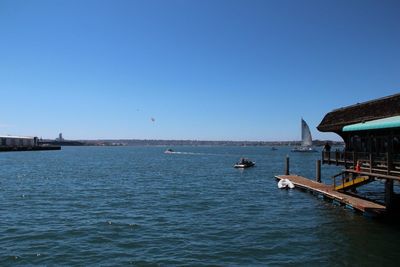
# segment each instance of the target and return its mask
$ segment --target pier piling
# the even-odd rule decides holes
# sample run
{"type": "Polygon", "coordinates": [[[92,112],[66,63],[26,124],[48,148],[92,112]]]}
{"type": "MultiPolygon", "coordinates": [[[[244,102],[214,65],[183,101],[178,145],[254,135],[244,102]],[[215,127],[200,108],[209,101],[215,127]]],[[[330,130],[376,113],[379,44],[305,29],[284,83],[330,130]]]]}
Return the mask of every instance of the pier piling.
{"type": "Polygon", "coordinates": [[[285,168],[285,175],[289,175],[289,157],[290,156],[286,155],[285,168]]]}
{"type": "Polygon", "coordinates": [[[393,188],[394,190],[393,184],[393,180],[387,179],[386,178],[385,185],[385,203],[386,207],[390,210],[393,209],[393,188]]]}
{"type": "Polygon", "coordinates": [[[316,163],[316,181],[320,183],[321,183],[321,160],[317,160],[316,163]]]}

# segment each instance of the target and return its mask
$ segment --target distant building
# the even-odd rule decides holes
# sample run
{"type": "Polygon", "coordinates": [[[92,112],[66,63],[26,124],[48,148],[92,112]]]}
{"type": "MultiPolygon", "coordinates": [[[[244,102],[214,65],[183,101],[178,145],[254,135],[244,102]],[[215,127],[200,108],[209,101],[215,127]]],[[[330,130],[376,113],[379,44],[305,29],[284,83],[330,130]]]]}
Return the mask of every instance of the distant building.
{"type": "Polygon", "coordinates": [[[0,147],[4,147],[2,148],[9,147],[34,147],[38,145],[38,138],[36,137],[16,136],[1,136],[0,134],[0,147]]]}
{"type": "Polygon", "coordinates": [[[57,137],[56,140],[57,141],[61,142],[64,141],[64,137],[63,139],[62,133],[59,133],[58,139],[57,137]]]}
{"type": "Polygon", "coordinates": [[[46,144],[40,141],[38,137],[18,136],[4,135],[0,135],[0,152],[24,151],[29,151],[52,150],[60,150],[62,146],[50,144],[46,144]]]}

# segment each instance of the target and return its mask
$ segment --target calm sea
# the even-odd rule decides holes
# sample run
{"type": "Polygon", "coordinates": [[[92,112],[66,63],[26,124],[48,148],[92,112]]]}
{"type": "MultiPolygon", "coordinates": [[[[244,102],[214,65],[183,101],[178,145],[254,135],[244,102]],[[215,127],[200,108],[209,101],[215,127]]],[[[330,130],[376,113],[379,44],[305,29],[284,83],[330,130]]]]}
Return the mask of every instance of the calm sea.
{"type": "MultiPolygon", "coordinates": [[[[292,172],[314,178],[315,160],[320,157],[320,153],[304,154],[290,153],[289,148],[279,148],[276,152],[266,147],[172,147],[175,151],[186,152],[178,154],[164,154],[165,147],[65,147],[60,151],[0,153],[0,265],[50,265],[82,266],[91,265],[112,266],[121,265],[150,266],[397,266],[400,255],[400,231],[398,225],[386,223],[364,217],[299,190],[278,190],[274,175],[283,173],[285,155],[290,154],[292,172]],[[232,166],[242,155],[256,161],[256,167],[244,170],[235,170],[232,166]]],[[[339,171],[337,167],[323,166],[323,180],[328,183],[331,175],[339,171]]]]}

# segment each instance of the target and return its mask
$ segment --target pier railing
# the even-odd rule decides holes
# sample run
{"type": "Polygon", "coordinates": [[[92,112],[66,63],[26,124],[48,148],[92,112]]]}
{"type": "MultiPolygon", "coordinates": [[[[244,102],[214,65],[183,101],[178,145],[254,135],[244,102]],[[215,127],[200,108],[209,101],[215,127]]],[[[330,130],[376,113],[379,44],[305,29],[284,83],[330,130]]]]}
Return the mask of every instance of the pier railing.
{"type": "Polygon", "coordinates": [[[362,173],[354,172],[352,173],[347,171],[343,171],[343,172],[333,176],[333,188],[336,190],[345,190],[355,188],[357,187],[373,181],[373,180],[370,176],[366,175],[362,175],[362,173]]]}
{"type": "Polygon", "coordinates": [[[332,164],[345,166],[345,169],[351,169],[359,171],[359,172],[368,173],[372,175],[376,174],[380,176],[386,175],[389,179],[392,176],[396,177],[400,177],[400,154],[382,153],[354,152],[342,151],[335,150],[337,151],[322,151],[322,164],[332,164]]]}

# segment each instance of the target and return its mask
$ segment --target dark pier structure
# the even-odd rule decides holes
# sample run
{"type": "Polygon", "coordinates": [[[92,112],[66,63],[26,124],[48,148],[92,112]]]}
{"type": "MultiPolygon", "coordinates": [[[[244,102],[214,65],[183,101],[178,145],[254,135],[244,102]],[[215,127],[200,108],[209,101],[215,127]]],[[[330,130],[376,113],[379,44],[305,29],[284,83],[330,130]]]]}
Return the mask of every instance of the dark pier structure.
{"type": "MultiPolygon", "coordinates": [[[[400,200],[399,195],[394,193],[394,183],[400,183],[400,94],[386,97],[337,109],[326,114],[317,129],[323,132],[333,132],[342,137],[345,143],[345,149],[332,151],[327,145],[322,153],[322,164],[332,164],[343,167],[342,171],[332,178],[332,185],[327,185],[312,181],[309,179],[297,176],[289,175],[289,159],[286,160],[286,175],[275,176],[279,179],[288,178],[297,186],[331,199],[350,208],[366,213],[387,214],[399,216],[400,200]],[[357,188],[375,181],[381,181],[384,185],[384,199],[379,201],[367,199],[356,194],[357,188]]],[[[318,161],[316,171],[317,181],[320,180],[320,164],[318,161]]]]}

